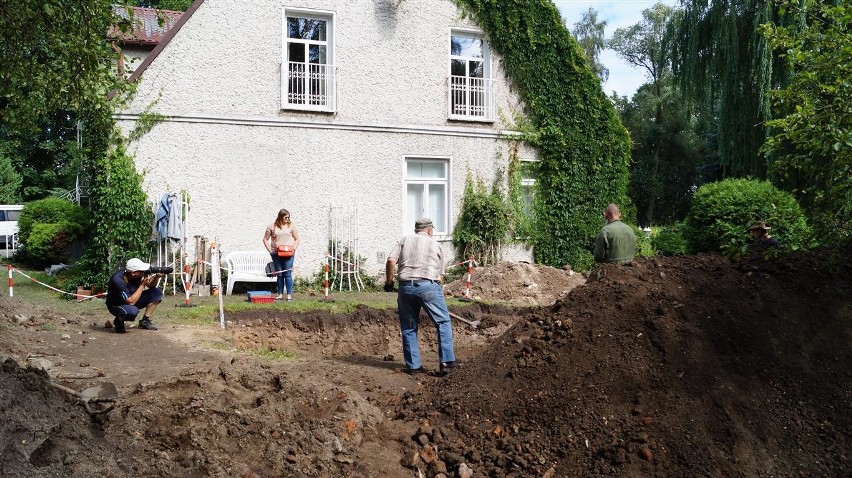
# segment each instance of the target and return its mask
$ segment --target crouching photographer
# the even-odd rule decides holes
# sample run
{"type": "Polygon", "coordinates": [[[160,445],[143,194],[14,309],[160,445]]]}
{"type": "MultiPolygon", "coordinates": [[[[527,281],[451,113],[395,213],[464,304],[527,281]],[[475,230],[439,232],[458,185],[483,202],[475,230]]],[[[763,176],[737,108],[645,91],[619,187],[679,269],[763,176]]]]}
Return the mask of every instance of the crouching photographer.
{"type": "Polygon", "coordinates": [[[116,333],[126,333],[125,322],[135,320],[140,310],[144,309],[143,318],[139,321],[138,328],[149,330],[157,330],[156,326],[151,322],[151,317],[163,297],[162,291],[157,287],[164,274],[170,272],[170,267],[153,267],[137,258],[128,259],[125,267],[118,270],[111,278],[109,283],[105,302],[109,312],[115,317],[113,324],[116,333]]]}

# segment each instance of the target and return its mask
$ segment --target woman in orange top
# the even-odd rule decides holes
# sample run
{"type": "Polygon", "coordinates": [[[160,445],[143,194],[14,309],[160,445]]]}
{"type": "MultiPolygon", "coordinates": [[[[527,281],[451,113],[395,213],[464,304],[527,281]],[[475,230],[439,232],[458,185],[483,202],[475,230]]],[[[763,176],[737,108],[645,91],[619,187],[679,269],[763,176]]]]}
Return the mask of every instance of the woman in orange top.
{"type": "Polygon", "coordinates": [[[292,272],[295,256],[295,252],[300,242],[300,237],[298,231],[291,221],[289,211],[281,208],[275,221],[267,227],[263,237],[264,246],[270,252],[277,276],[277,287],[278,293],[277,300],[282,299],[286,285],[286,300],[291,302],[293,285],[292,272]]]}

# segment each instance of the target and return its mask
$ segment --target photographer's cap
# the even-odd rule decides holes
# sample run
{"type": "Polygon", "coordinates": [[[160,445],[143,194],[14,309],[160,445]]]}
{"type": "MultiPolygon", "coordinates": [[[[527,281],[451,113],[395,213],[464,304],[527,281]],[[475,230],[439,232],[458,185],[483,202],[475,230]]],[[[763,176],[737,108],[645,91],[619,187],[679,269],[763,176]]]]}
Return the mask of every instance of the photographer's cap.
{"type": "Polygon", "coordinates": [[[130,272],[137,271],[145,271],[150,269],[150,264],[146,263],[141,260],[137,258],[132,258],[127,261],[126,266],[126,270],[130,272]]]}

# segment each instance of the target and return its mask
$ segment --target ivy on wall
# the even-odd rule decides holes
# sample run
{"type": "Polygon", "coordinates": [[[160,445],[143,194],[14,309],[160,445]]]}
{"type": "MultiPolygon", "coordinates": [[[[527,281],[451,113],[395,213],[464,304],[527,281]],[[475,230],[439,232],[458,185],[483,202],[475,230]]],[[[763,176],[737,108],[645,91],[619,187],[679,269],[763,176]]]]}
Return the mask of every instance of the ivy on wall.
{"type": "Polygon", "coordinates": [[[133,158],[126,150],[126,142],[117,128],[113,131],[112,144],[105,154],[95,159],[96,172],[91,187],[91,211],[94,218],[92,236],[84,255],[75,267],[78,275],[77,279],[80,283],[91,284],[106,284],[111,274],[132,257],[147,258],[147,243],[151,236],[151,225],[153,221],[153,214],[149,206],[147,197],[142,188],[142,175],[137,172],[133,158]]]}
{"type": "Polygon", "coordinates": [[[591,267],[594,241],[602,224],[601,212],[608,203],[627,204],[628,165],[630,158],[630,140],[612,105],[601,89],[600,81],[590,69],[584,52],[565,27],[557,9],[550,0],[456,0],[458,6],[484,30],[492,50],[501,55],[502,65],[524,103],[531,129],[523,132],[525,140],[537,148],[539,153],[533,223],[530,237],[538,262],[554,266],[570,263],[576,270],[591,267]]]}

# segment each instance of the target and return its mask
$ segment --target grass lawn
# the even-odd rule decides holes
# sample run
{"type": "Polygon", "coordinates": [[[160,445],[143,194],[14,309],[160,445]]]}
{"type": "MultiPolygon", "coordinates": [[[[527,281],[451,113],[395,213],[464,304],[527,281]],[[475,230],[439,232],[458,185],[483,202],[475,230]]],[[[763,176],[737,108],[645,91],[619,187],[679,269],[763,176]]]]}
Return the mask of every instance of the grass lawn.
{"type": "MultiPolygon", "coordinates": [[[[379,309],[396,308],[396,293],[376,292],[354,292],[331,290],[329,296],[332,302],[323,302],[323,291],[296,288],[293,295],[293,302],[277,301],[273,303],[249,303],[244,293],[221,297],[226,320],[229,312],[238,312],[256,309],[273,309],[292,312],[325,311],[335,314],[349,314],[358,306],[366,306],[379,309]]],[[[86,316],[96,313],[105,319],[110,317],[105,308],[103,299],[93,299],[79,302],[69,294],[60,293],[39,284],[16,272],[13,274],[14,286],[14,298],[32,304],[46,307],[56,312],[86,316]]],[[[156,312],[156,320],[167,319],[170,323],[190,325],[206,325],[219,323],[219,298],[210,296],[190,296],[191,307],[185,307],[185,295],[178,285],[176,294],[172,293],[172,287],[169,283],[164,292],[165,298],[156,312]]],[[[47,275],[43,271],[20,270],[34,279],[50,285],[55,284],[55,278],[47,275]]],[[[447,297],[448,305],[464,304],[454,298],[447,297]]],[[[8,288],[4,285],[0,290],[0,295],[8,295],[8,288]]],[[[264,286],[257,290],[267,290],[264,286]]]]}

